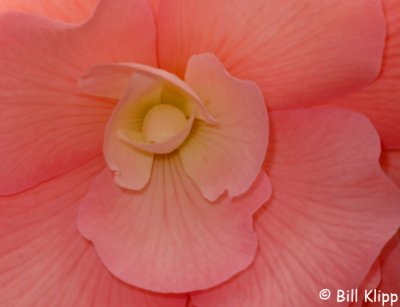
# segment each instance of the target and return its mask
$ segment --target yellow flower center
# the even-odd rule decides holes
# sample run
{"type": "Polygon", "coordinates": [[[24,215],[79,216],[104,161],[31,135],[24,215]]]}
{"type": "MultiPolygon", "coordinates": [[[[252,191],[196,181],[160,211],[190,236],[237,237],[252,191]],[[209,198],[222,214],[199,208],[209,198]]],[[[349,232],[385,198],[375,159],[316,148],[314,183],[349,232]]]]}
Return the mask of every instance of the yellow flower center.
{"type": "Polygon", "coordinates": [[[159,104],[152,107],[147,113],[144,118],[143,123],[142,130],[144,138],[147,143],[161,143],[169,139],[177,134],[184,129],[188,121],[182,111],[178,108],[169,104],[159,104]]]}

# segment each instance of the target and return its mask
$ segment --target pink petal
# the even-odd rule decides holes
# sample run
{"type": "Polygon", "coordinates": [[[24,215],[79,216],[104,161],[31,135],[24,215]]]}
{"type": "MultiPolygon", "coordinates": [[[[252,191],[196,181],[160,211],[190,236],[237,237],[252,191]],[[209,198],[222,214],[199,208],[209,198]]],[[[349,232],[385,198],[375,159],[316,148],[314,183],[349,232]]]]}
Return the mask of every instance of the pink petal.
{"type": "Polygon", "coordinates": [[[93,241],[96,249],[103,262],[113,274],[124,281],[141,288],[162,292],[183,292],[207,288],[222,282],[247,267],[253,260],[257,246],[257,239],[252,228],[252,217],[256,209],[266,201],[270,193],[270,185],[263,172],[248,193],[233,200],[224,196],[212,204],[205,200],[195,185],[185,174],[177,153],[167,156],[155,158],[150,182],[143,190],[136,192],[121,189],[114,184],[111,172],[107,169],[97,178],[90,191],[82,203],[78,221],[80,231],[87,238],[93,241]]]}
{"type": "Polygon", "coordinates": [[[330,105],[351,109],[364,114],[369,118],[377,129],[381,137],[384,147],[389,148],[400,148],[400,127],[399,123],[400,119],[400,60],[399,56],[400,50],[400,2],[397,0],[383,0],[388,26],[388,34],[384,53],[382,71],[377,81],[376,81],[362,91],[335,101],[330,105]]]}
{"type": "Polygon", "coordinates": [[[17,11],[34,14],[65,22],[78,23],[83,21],[91,15],[98,1],[99,0],[23,0],[0,0],[0,13],[8,11],[17,11]]]}
{"type": "Polygon", "coordinates": [[[128,86],[133,74],[137,74],[158,81],[164,82],[180,90],[190,97],[196,105],[197,113],[197,117],[209,123],[213,123],[214,121],[212,117],[210,117],[201,100],[198,96],[185,82],[175,75],[167,71],[149,66],[136,63],[117,63],[119,64],[98,65],[91,67],[89,71],[79,79],[81,90],[88,94],[100,97],[104,97],[117,99],[121,98],[128,86]]]}
{"type": "Polygon", "coordinates": [[[381,281],[381,269],[380,264],[378,260],[376,260],[372,266],[366,277],[359,287],[358,288],[358,293],[357,302],[355,302],[349,305],[350,307],[354,307],[365,306],[365,291],[369,291],[374,289],[378,289],[381,281]]]}
{"type": "Polygon", "coordinates": [[[134,288],[116,279],[107,271],[98,258],[92,245],[81,237],[76,228],[76,219],[80,198],[84,196],[92,181],[104,164],[101,160],[97,159],[83,165],[78,169],[18,195],[0,198],[0,270],[0,306],[46,306],[69,307],[73,306],[86,307],[90,306],[103,307],[141,306],[182,307],[186,306],[186,297],[155,294],[134,288]]]}
{"type": "Polygon", "coordinates": [[[400,186],[400,150],[384,150],[382,153],[380,160],[382,167],[385,172],[393,181],[399,188],[400,186]]]}
{"type": "Polygon", "coordinates": [[[120,140],[116,134],[110,134],[106,133],[106,141],[105,156],[108,165],[111,170],[114,171],[114,179],[119,186],[131,189],[141,189],[146,185],[150,177],[153,160],[153,154],[147,153],[132,149],[132,146],[120,140]]]}
{"type": "Polygon", "coordinates": [[[382,273],[381,271],[382,278],[380,288],[382,292],[389,293],[399,293],[400,285],[400,231],[398,231],[388,243],[383,250],[380,259],[381,267],[382,273]]]}
{"type": "Polygon", "coordinates": [[[95,100],[81,93],[76,80],[91,66],[96,63],[119,61],[134,61],[149,64],[155,64],[153,18],[150,6],[145,0],[130,1],[126,0],[116,2],[112,0],[104,0],[100,4],[94,16],[86,23],[79,26],[69,26],[18,13],[3,14],[0,18],[0,45],[8,47],[0,49],[0,194],[10,194],[26,189],[52,177],[62,174],[101,153],[105,124],[114,104],[106,100],[95,100]]]}
{"type": "Polygon", "coordinates": [[[135,71],[132,67],[122,64],[115,64],[113,65],[97,65],[89,69],[84,75],[79,78],[79,85],[82,91],[90,95],[107,98],[115,99],[119,99],[123,96],[129,85],[131,78],[135,71]]]}
{"type": "Polygon", "coordinates": [[[108,166],[114,173],[115,182],[122,187],[132,189],[140,189],[144,187],[150,179],[151,169],[153,162],[153,154],[141,151],[134,148],[128,143],[119,137],[120,127],[129,127],[133,124],[135,126],[135,120],[143,121],[141,117],[135,116],[135,105],[132,107],[131,101],[136,102],[141,100],[150,101],[157,100],[159,95],[161,95],[161,91],[154,91],[154,82],[138,75],[136,78],[132,78],[131,82],[127,87],[126,92],[114,109],[112,115],[109,119],[105,132],[103,149],[105,158],[108,166]]]}
{"type": "MultiPolygon", "coordinates": [[[[398,231],[389,241],[384,248],[380,256],[376,262],[380,268],[379,273],[379,284],[369,288],[371,289],[376,289],[377,293],[398,294],[400,287],[400,261],[399,263],[400,255],[400,231],[398,231]]],[[[367,307],[373,307],[382,306],[382,302],[372,302],[368,301],[362,304],[351,306],[352,307],[356,307],[360,306],[367,307]]],[[[393,305],[390,301],[385,303],[386,306],[397,306],[396,301],[393,305]]]]}
{"type": "Polygon", "coordinates": [[[215,56],[208,54],[206,55],[192,56],[188,64],[185,80],[204,102],[207,109],[218,122],[213,126],[200,121],[195,122],[189,137],[179,150],[184,170],[194,181],[205,197],[210,200],[216,200],[226,189],[230,197],[237,196],[247,191],[257,177],[264,161],[268,140],[268,117],[261,91],[254,83],[239,80],[230,76],[215,56]]]}
{"type": "Polygon", "coordinates": [[[156,16],[157,16],[159,6],[160,2],[160,0],[150,0],[151,5],[152,3],[153,9],[153,10],[156,16]]]}
{"type": "Polygon", "coordinates": [[[369,120],[353,112],[331,109],[325,110],[271,112],[271,145],[265,166],[274,187],[272,198],[256,218],[256,230],[259,240],[259,251],[252,266],[232,280],[211,290],[195,294],[192,299],[196,307],[243,306],[337,306],[336,299],[320,302],[319,291],[327,287],[335,294],[337,289],[354,289],[360,285],[386,241],[395,231],[400,221],[400,192],[381,171],[378,162],[380,147],[379,139],[369,120]]]}
{"type": "Polygon", "coordinates": [[[288,0],[284,1],[262,0],[249,1],[235,0],[206,1],[188,0],[169,0],[160,2],[157,19],[159,35],[158,44],[160,67],[183,76],[187,60],[193,55],[208,52],[216,54],[230,73],[242,79],[255,81],[262,89],[268,106],[275,108],[317,103],[349,93],[367,84],[376,78],[380,69],[385,33],[385,23],[380,0],[340,0],[332,2],[331,0],[288,0]]]}

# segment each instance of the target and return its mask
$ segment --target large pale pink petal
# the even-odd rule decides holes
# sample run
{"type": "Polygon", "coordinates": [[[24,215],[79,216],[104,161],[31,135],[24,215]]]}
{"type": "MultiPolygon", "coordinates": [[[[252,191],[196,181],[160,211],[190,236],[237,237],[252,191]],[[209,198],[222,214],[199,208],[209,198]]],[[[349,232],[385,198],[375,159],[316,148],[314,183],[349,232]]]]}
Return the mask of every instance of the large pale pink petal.
{"type": "Polygon", "coordinates": [[[388,27],[388,34],[385,47],[383,60],[382,71],[377,81],[376,81],[362,91],[333,102],[331,105],[351,109],[364,114],[369,118],[377,129],[381,137],[384,147],[389,148],[400,148],[400,66],[400,2],[397,0],[383,0],[388,27]]]}
{"type": "Polygon", "coordinates": [[[326,0],[256,0],[252,1],[232,0],[201,1],[195,0],[169,0],[160,2],[157,18],[159,37],[158,49],[161,68],[168,70],[183,76],[187,61],[192,55],[208,52],[216,54],[230,73],[242,79],[255,81],[262,89],[268,106],[275,108],[318,103],[348,93],[367,84],[375,79],[380,69],[385,33],[385,23],[380,0],[340,0],[336,1],[326,0]]]}
{"type": "Polygon", "coordinates": [[[252,217],[256,209],[266,201],[270,193],[270,186],[265,174],[261,173],[258,179],[249,191],[241,197],[233,199],[222,197],[215,203],[211,203],[204,199],[201,193],[184,172],[177,154],[155,158],[150,182],[143,190],[136,192],[121,189],[114,184],[111,172],[107,169],[97,178],[86,198],[83,200],[78,220],[79,229],[84,236],[93,241],[96,249],[103,262],[112,273],[124,281],[139,287],[159,292],[183,292],[207,288],[222,282],[247,267],[253,260],[257,247],[257,239],[253,231],[252,217]]]}
{"type": "Polygon", "coordinates": [[[146,0],[128,1],[103,0],[100,4],[94,16],[86,23],[79,26],[68,26],[20,13],[0,14],[0,45],[8,47],[0,49],[0,193],[8,194],[23,190],[49,178],[63,173],[101,153],[105,123],[111,112],[113,105],[110,101],[94,99],[82,94],[76,80],[91,66],[97,63],[108,63],[116,61],[132,61],[145,63],[150,65],[155,63],[153,15],[149,4],[146,0]]]}
{"type": "Polygon", "coordinates": [[[321,303],[319,291],[327,287],[335,295],[337,289],[353,289],[359,286],[387,240],[396,230],[400,221],[400,191],[383,173],[378,163],[380,148],[379,138],[367,119],[355,113],[331,109],[327,110],[272,112],[271,117],[272,130],[270,148],[265,167],[273,185],[273,197],[257,217],[255,223],[260,248],[253,265],[234,279],[211,290],[193,296],[194,304],[199,307],[242,306],[256,307],[261,306],[337,306],[335,298],[321,303]]]}
{"type": "Polygon", "coordinates": [[[187,140],[179,150],[185,172],[191,177],[207,199],[216,200],[223,192],[228,191],[229,196],[237,196],[247,191],[258,175],[265,157],[268,140],[268,117],[261,91],[254,83],[236,79],[229,75],[216,57],[209,54],[192,57],[188,64],[185,80],[203,101],[207,109],[216,120],[216,124],[212,125],[199,121],[195,123],[187,140]]]}
{"type": "Polygon", "coordinates": [[[17,11],[34,14],[47,17],[49,18],[66,22],[77,23],[81,22],[88,18],[92,13],[96,5],[99,0],[0,0],[0,13],[8,11],[17,11]]]}
{"type": "Polygon", "coordinates": [[[96,159],[69,173],[18,195],[0,198],[0,305],[18,307],[41,307],[46,306],[69,307],[73,306],[82,307],[134,307],[138,306],[185,307],[185,297],[171,296],[150,293],[130,286],[118,280],[108,272],[99,259],[92,245],[80,236],[76,228],[76,219],[78,212],[78,205],[80,198],[84,196],[92,181],[104,164],[102,160],[96,159]]]}

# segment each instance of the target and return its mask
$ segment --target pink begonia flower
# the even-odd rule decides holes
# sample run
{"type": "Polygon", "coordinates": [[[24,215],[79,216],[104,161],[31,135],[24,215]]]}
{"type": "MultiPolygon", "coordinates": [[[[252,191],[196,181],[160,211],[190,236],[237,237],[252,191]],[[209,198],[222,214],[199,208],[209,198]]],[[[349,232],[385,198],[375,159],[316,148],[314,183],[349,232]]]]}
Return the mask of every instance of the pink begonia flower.
{"type": "MultiPolygon", "coordinates": [[[[394,0],[340,0],[276,1],[120,0],[80,1],[42,0],[37,2],[2,0],[0,4],[0,195],[0,306],[199,306],[335,306],[335,299],[320,302],[319,290],[352,289],[374,285],[399,266],[392,260],[378,265],[381,250],[400,225],[400,190],[380,168],[381,139],[387,149],[400,149],[398,93],[398,33],[400,5],[394,0]]],[[[386,248],[381,256],[391,260],[397,248],[386,248]]],[[[390,177],[399,164],[383,164],[390,177]]]]}

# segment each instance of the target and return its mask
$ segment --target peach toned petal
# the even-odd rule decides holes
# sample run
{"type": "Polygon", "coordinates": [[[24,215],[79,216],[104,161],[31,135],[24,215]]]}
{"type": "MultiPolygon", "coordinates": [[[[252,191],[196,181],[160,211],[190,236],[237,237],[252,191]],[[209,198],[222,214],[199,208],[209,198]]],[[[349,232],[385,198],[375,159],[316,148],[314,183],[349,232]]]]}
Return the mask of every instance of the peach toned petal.
{"type": "Polygon", "coordinates": [[[65,22],[75,23],[79,23],[89,18],[98,2],[98,0],[0,0],[0,13],[8,11],[17,11],[34,14],[65,22]]]}
{"type": "Polygon", "coordinates": [[[242,197],[234,199],[223,197],[213,204],[205,200],[195,185],[185,174],[177,154],[156,156],[154,163],[150,182],[143,190],[136,192],[121,189],[114,184],[111,172],[107,169],[97,178],[86,198],[82,202],[78,220],[79,229],[84,236],[93,241],[96,249],[104,264],[115,276],[132,285],[159,292],[183,292],[207,288],[224,281],[245,268],[252,262],[257,246],[257,239],[254,234],[252,224],[253,213],[268,199],[271,189],[265,174],[261,173],[253,187],[242,197]]]}
{"type": "Polygon", "coordinates": [[[268,107],[277,108],[319,103],[349,93],[366,85],[376,78],[380,70],[385,34],[385,21],[380,0],[334,0],[256,0],[252,1],[232,0],[201,1],[195,0],[169,0],[160,2],[157,21],[159,35],[158,44],[160,67],[183,77],[187,60],[193,55],[207,52],[215,53],[231,74],[241,79],[254,81],[262,88],[268,107]]]}
{"type": "Polygon", "coordinates": [[[214,200],[226,190],[231,197],[237,196],[247,191],[257,177],[264,161],[268,140],[268,117],[261,91],[254,83],[236,79],[229,75],[216,57],[210,54],[193,56],[188,63],[185,80],[204,102],[207,109],[218,122],[214,125],[209,125],[201,121],[195,123],[187,140],[179,150],[185,172],[191,177],[207,199],[214,200]]]}
{"type": "MultiPolygon", "coordinates": [[[[337,289],[354,289],[360,285],[389,237],[393,234],[400,222],[400,191],[383,173],[378,163],[380,148],[379,138],[369,121],[359,114],[340,110],[320,110],[271,112],[271,140],[265,168],[271,179],[273,190],[272,198],[255,219],[255,225],[259,240],[259,251],[252,266],[235,278],[218,287],[192,296],[193,303],[198,307],[243,306],[255,307],[262,306],[290,307],[295,306],[322,306],[319,293],[320,289],[329,288],[334,294],[337,289]]],[[[324,302],[323,306],[337,306],[335,298],[324,302]]]]}
{"type": "Polygon", "coordinates": [[[81,237],[76,228],[76,217],[78,213],[78,202],[85,194],[93,179],[104,165],[102,160],[96,159],[67,174],[18,195],[0,198],[0,305],[18,307],[70,307],[74,306],[81,307],[143,307],[186,307],[185,296],[160,295],[137,289],[122,282],[112,276],[105,268],[99,259],[92,245],[81,237]]]}
{"type": "Polygon", "coordinates": [[[145,105],[149,101],[152,103],[158,100],[161,93],[161,88],[156,86],[153,81],[141,76],[135,76],[131,81],[123,96],[114,109],[113,113],[108,122],[105,133],[103,149],[104,155],[108,166],[114,173],[115,182],[122,187],[135,190],[143,188],[150,179],[151,169],[153,162],[153,154],[135,149],[132,145],[126,142],[120,135],[120,129],[124,128],[130,130],[134,126],[140,125],[143,119],[141,115],[143,106],[136,107],[139,102],[144,101],[145,105]]]}
{"type": "Polygon", "coordinates": [[[382,168],[392,181],[400,188],[400,150],[384,150],[382,153],[380,160],[382,168]]]}
{"type": "Polygon", "coordinates": [[[386,44],[384,52],[382,71],[377,81],[367,87],[362,91],[333,102],[331,105],[351,109],[364,114],[369,118],[377,129],[381,137],[384,147],[389,148],[400,149],[400,67],[400,2],[397,0],[383,0],[388,26],[388,35],[386,39],[386,44]]]}
{"type": "Polygon", "coordinates": [[[82,93],[78,87],[77,80],[88,68],[96,63],[119,61],[133,61],[151,64],[155,64],[153,16],[148,2],[144,0],[131,1],[127,0],[120,1],[104,0],[99,5],[93,17],[86,23],[79,26],[64,25],[39,18],[18,13],[0,14],[0,45],[8,47],[0,49],[0,194],[10,194],[26,189],[52,177],[62,174],[101,153],[105,125],[114,104],[106,100],[95,100],[82,93]]]}
{"type": "Polygon", "coordinates": [[[150,178],[151,170],[153,162],[153,154],[146,153],[141,151],[135,150],[130,145],[125,142],[121,141],[119,137],[115,133],[110,134],[106,133],[106,147],[104,151],[105,156],[108,165],[111,170],[114,171],[114,178],[116,182],[119,185],[128,189],[141,189],[146,185],[150,178]]]}

